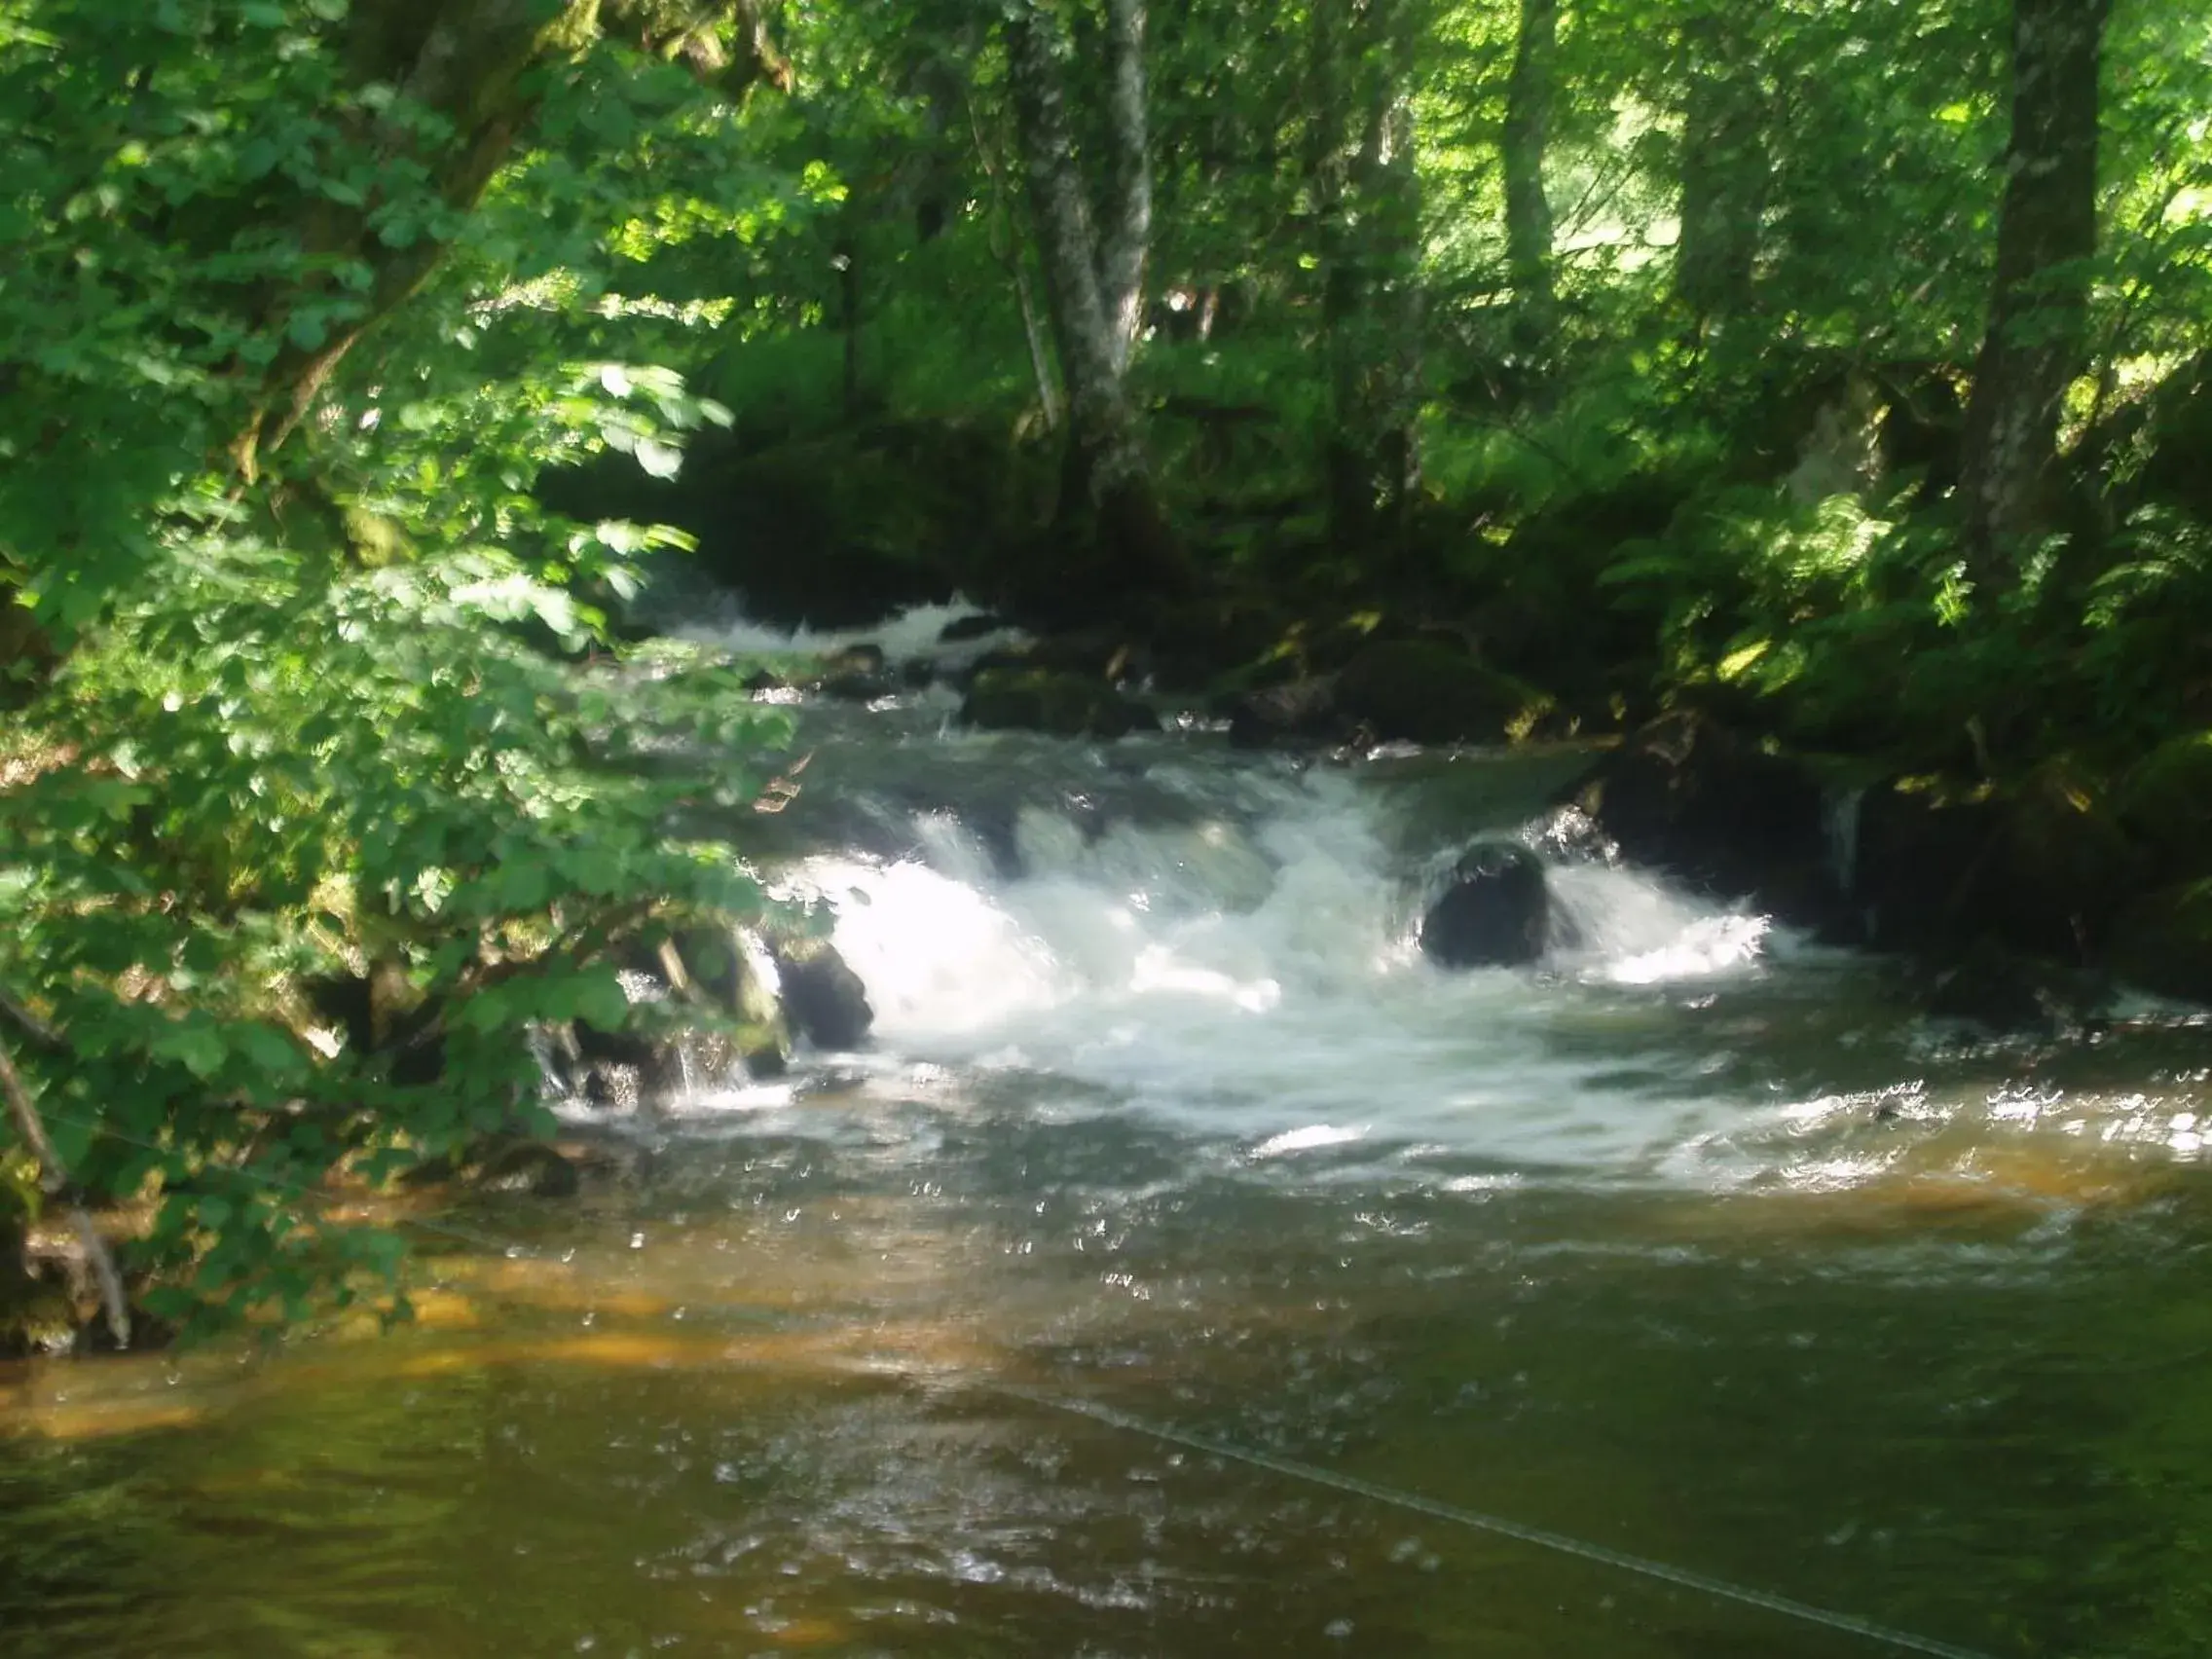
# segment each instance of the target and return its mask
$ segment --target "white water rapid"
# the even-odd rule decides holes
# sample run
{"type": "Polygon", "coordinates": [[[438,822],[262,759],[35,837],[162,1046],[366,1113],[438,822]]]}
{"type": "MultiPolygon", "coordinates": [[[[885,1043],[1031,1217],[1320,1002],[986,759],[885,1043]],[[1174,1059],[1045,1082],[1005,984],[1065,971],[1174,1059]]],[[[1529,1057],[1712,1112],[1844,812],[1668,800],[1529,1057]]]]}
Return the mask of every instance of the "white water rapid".
{"type": "Polygon", "coordinates": [[[1754,912],[1714,903],[1606,857],[1601,836],[1549,811],[1588,755],[1534,752],[1383,756],[1346,765],[1235,753],[1200,729],[1100,745],[962,728],[950,678],[994,637],[939,642],[959,607],[914,611],[877,630],[793,635],[740,622],[692,634],[743,655],[878,645],[894,668],[930,658],[939,683],[862,706],[809,698],[797,716],[810,765],[793,810],[744,827],[776,892],[834,906],[834,945],[866,984],[876,1021],[865,1052],[807,1056],[787,1080],[694,1091],[667,1108],[690,1119],[767,1111],[809,1134],[836,1122],[804,1106],[822,1092],[886,1109],[1012,1110],[1032,1120],[1145,1125],[1247,1170],[1401,1179],[1456,1191],[1531,1181],[1722,1190],[1855,1185],[1958,1157],[1946,1134],[2098,1138],[2195,1155],[2195,1110],[2153,1096],[2080,1088],[2023,1121],[2011,1076],[2035,1057],[2016,1044],[1967,1042],[1918,1017],[1908,988],[1871,958],[1814,947],[1754,912]],[[1532,969],[1440,971],[1418,949],[1419,919],[1458,854],[1475,838],[1519,834],[1545,857],[1552,943],[1532,969]]]}
{"type": "Polygon", "coordinates": [[[1550,871],[1560,946],[1537,970],[1445,974],[1421,959],[1416,940],[1426,863],[1393,844],[1390,796],[1344,771],[1243,774],[1231,811],[1161,823],[1109,822],[1101,832],[1046,803],[1022,805],[1013,827],[1015,873],[950,811],[917,813],[912,855],[889,860],[831,855],[803,861],[790,887],[836,905],[835,945],[866,982],[876,1013],[876,1064],[1028,1073],[1041,1093],[1096,1094],[1208,1135],[1238,1137],[1256,1158],[1371,1140],[1524,1163],[1637,1165],[1710,1121],[1712,1093],[1693,1075],[1603,1081],[1618,1059],[1595,1067],[1561,1051],[1560,1029],[1590,1020],[1639,1022],[1621,988],[1682,987],[1759,972],[1765,921],[1693,901],[1647,874],[1593,862],[1550,871]]]}

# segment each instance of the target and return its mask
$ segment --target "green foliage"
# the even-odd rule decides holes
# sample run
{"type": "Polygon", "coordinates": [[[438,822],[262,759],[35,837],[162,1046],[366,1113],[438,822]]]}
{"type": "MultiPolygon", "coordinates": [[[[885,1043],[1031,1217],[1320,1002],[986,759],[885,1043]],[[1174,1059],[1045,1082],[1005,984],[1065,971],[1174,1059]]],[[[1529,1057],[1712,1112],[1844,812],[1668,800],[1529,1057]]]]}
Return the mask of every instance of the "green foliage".
{"type": "Polygon", "coordinates": [[[696,126],[690,77],[607,47],[550,60],[540,92],[544,148],[520,153],[479,207],[437,172],[448,118],[355,76],[358,15],[333,3],[103,9],[45,0],[16,9],[0,61],[0,130],[11,260],[0,285],[0,588],[63,646],[50,682],[0,738],[0,983],[55,1040],[3,1024],[72,1178],[92,1195],[145,1208],[130,1256],[150,1311],[193,1329],[389,1288],[397,1238],[326,1216],[333,1179],[373,1185],[498,1134],[546,1128],[529,1033],[575,1017],[613,1031],[633,1018],[615,968],[631,939],[673,918],[753,916],[763,901],[736,847],[672,834],[674,821],[738,823],[787,727],[716,664],[571,666],[543,651],[606,651],[606,608],[636,591],[641,555],[685,538],[656,527],[558,519],[532,493],[541,469],[611,451],[672,476],[688,430],[730,416],[635,350],[667,337],[609,329],[600,248],[682,228],[639,201],[639,175],[576,164],[583,150],[667,124],[713,147],[729,112],[696,126]],[[298,403],[289,440],[243,476],[229,463],[275,386],[298,403]],[[375,321],[342,360],[303,379],[266,377],[375,321]],[[367,244],[333,234],[331,214],[365,214],[367,244]],[[532,264],[523,222],[552,229],[536,251],[573,265],[532,264]]]}
{"type": "MultiPolygon", "coordinates": [[[[1041,434],[1058,393],[996,11],[938,0],[786,9],[793,95],[746,100],[747,45],[733,8],[641,0],[426,7],[396,0],[5,0],[0,40],[0,690],[27,706],[0,736],[0,982],[59,1032],[59,1049],[21,1045],[73,1172],[99,1194],[151,1206],[141,1256],[177,1314],[200,1320],[381,1272],[389,1247],[286,1198],[342,1172],[371,1179],[535,1119],[525,1032],[549,1019],[622,1023],[611,965],[640,929],[758,904],[737,847],[673,838],[671,824],[736,823],[779,733],[711,661],[609,664],[610,624],[678,531],[546,508],[540,475],[613,456],[665,482],[704,425],[734,430],[676,493],[698,529],[834,587],[857,563],[1042,594],[1061,584],[1022,526],[1050,500],[1041,434]],[[316,999],[340,981],[367,1000],[348,1035],[316,999]]],[[[1151,10],[1152,323],[1129,379],[1162,488],[1275,639],[1307,601],[1459,629],[1490,652],[1485,727],[1542,703],[1523,675],[1580,712],[1635,683],[1750,702],[1786,733],[1955,767],[2026,768],[2059,748],[2111,760],[2212,721],[2212,532],[2198,459],[2212,306],[2212,57],[2197,9],[2122,0],[2109,29],[2087,350],[2035,535],[1971,578],[1958,535],[1959,405],[1988,315],[2009,107],[2003,0],[1596,0],[1563,9],[1542,155],[1558,316],[1539,350],[1516,339],[1500,160],[1520,8],[1510,0],[1202,0],[1151,10]],[[1686,294],[1686,223],[1714,133],[1726,135],[1733,287],[1686,294]],[[1882,417],[1875,457],[1832,491],[1799,465],[1859,398],[1882,417]],[[1387,466],[1403,510],[1326,537],[1387,466]]],[[[1101,60],[1097,4],[1058,0],[1077,73],[1101,60]]],[[[1075,147],[1097,161],[1099,88],[1075,88],[1075,147]]]]}

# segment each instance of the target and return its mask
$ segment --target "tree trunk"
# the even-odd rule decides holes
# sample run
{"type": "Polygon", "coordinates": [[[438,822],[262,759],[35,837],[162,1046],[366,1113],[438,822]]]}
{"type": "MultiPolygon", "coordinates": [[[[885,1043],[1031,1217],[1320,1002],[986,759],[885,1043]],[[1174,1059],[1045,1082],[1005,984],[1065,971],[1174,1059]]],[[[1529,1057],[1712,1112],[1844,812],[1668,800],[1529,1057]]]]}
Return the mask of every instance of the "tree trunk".
{"type": "Polygon", "coordinates": [[[1722,1],[1702,12],[1683,31],[1690,67],[1684,113],[1676,286],[1678,297],[1702,322],[1748,311],[1752,298],[1770,173],[1765,104],[1750,26],[1722,1]]]}
{"type": "Polygon", "coordinates": [[[1139,333],[1144,310],[1143,280],[1151,238],[1152,193],[1144,57],[1145,8],[1142,0],[1107,0],[1106,53],[1108,65],[1107,179],[1101,213],[1102,233],[1097,255],[1101,297],[1112,332],[1118,371],[1125,369],[1139,333]]]}
{"type": "Polygon", "coordinates": [[[2015,0],[2012,40],[2012,114],[1992,301],[1967,416],[1961,479],[1969,565],[1978,583],[2001,591],[2016,577],[2005,552],[2043,521],[2065,392],[2079,370],[2087,314],[2089,265],[2097,250],[2096,197],[2100,48],[2109,0],[2015,0]]]}
{"type": "Polygon", "coordinates": [[[1323,325],[1330,382],[1331,423],[1322,457],[1330,539],[1346,547],[1376,548],[1395,536],[1419,478],[1419,450],[1415,435],[1419,371],[1419,283],[1420,203],[1414,163],[1411,81],[1415,30],[1411,0],[1344,0],[1314,7],[1314,153],[1310,160],[1319,227],[1323,325]]]}
{"type": "MultiPolygon", "coordinates": [[[[1092,517],[1100,551],[1120,564],[1128,579],[1156,588],[1182,588],[1189,580],[1182,554],[1159,506],[1138,423],[1124,381],[1128,347],[1119,317],[1124,289],[1108,289],[1100,275],[1107,268],[1075,153],[1060,62],[1064,47],[1050,12],[1026,2],[1007,18],[1009,71],[1024,171],[1046,280],[1048,307],[1067,395],[1067,447],[1057,517],[1067,529],[1087,510],[1092,517]]],[[[1113,250],[1118,280],[1141,274],[1143,253],[1118,244],[1113,250]]],[[[1140,222],[1149,222],[1148,184],[1137,191],[1140,222]]],[[[1125,210],[1114,240],[1119,243],[1132,221],[1125,210]]]]}
{"type": "Polygon", "coordinates": [[[1509,81],[1500,146],[1504,187],[1508,275],[1514,300],[1513,344],[1517,357],[1539,361],[1551,353],[1555,302],[1552,268],[1554,225],[1543,177],[1556,73],[1558,0],[1521,0],[1516,54],[1509,81]]]}

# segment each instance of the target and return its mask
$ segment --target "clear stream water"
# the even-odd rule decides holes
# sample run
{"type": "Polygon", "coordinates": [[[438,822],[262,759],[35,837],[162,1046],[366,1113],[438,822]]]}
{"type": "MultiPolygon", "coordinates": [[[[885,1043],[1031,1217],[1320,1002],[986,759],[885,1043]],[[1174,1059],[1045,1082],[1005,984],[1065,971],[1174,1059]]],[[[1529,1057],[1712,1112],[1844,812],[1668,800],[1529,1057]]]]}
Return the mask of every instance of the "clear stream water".
{"type": "Polygon", "coordinates": [[[2201,1655],[2212,1645],[2212,1189],[2200,1162],[2212,1045],[2189,1012],[2124,1003],[2094,1036],[1994,1044],[1920,1021],[1896,975],[1574,850],[1551,870],[1561,939],[1539,970],[1441,976],[1412,946],[1422,894],[1471,834],[1528,827],[1577,756],[1403,756],[1302,767],[1188,732],[1102,747],[950,731],[940,694],[800,713],[816,756],[781,836],[785,884],[839,903],[838,940],[879,1011],[866,1053],[812,1056],[778,1084],[705,1091],[591,1134],[617,1170],[571,1203],[486,1199],[427,1235],[421,1323],[389,1337],[341,1328],[265,1349],[0,1371],[0,1659],[746,1655],[1481,1655],[1508,1659],[1821,1659],[1895,1648],[1062,1411],[1074,1401],[1843,1612],[1989,1655],[2201,1655]]]}

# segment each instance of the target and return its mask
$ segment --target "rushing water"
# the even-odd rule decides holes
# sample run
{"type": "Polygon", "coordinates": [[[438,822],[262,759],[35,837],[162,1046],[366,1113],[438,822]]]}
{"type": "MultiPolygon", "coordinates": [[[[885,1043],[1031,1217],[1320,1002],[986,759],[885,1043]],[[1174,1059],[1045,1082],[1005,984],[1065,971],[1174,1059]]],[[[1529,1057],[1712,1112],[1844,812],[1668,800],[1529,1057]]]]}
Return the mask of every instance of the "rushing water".
{"type": "Polygon", "coordinates": [[[2199,1167],[2207,1055],[2188,1015],[2141,1007],[2069,1042],[1988,1044],[1925,1024],[1884,965],[1816,948],[1568,844],[1554,848],[1558,944],[1538,971],[1442,976],[1412,947],[1421,899],[1469,835],[1530,827],[1576,756],[1400,757],[1303,768],[1192,732],[1100,747],[949,732],[942,698],[919,692],[888,708],[805,710],[816,758],[786,824],[786,885],[838,902],[837,940],[879,1011],[868,1052],[814,1056],[780,1084],[701,1093],[594,1134],[608,1168],[574,1205],[510,1200],[435,1220],[419,1326],[387,1338],[342,1329],[263,1351],[0,1373],[0,1659],[133,1654],[435,1659],[551,1654],[1743,1656],[1881,1653],[1881,1641],[1306,1478],[1281,1459],[1994,1655],[2197,1655],[2212,1625],[2212,1210],[2199,1167]],[[1273,1466],[1150,1437],[1168,1424],[1273,1466]]]}

